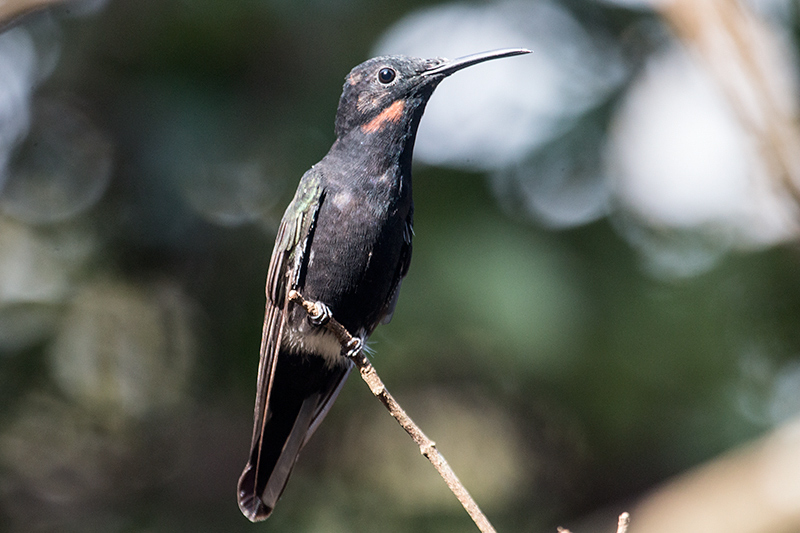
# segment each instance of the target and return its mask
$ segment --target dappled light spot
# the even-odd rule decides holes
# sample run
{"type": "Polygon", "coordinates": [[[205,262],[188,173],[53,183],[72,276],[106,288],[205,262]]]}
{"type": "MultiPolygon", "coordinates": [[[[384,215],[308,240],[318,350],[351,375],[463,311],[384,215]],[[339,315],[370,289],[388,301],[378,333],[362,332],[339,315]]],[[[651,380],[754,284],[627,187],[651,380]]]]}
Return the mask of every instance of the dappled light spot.
{"type": "Polygon", "coordinates": [[[71,218],[89,209],[99,201],[109,184],[113,167],[113,148],[111,140],[86,114],[66,101],[49,99],[38,99],[34,105],[31,129],[22,145],[14,152],[8,168],[7,180],[0,199],[0,209],[5,214],[26,222],[35,224],[52,223],[71,218]]]}
{"type": "Polygon", "coordinates": [[[196,348],[191,326],[191,304],[177,287],[167,282],[155,283],[145,287],[114,281],[99,281],[82,288],[75,298],[49,351],[55,380],[63,391],[76,401],[92,409],[100,409],[120,417],[143,417],[175,406],[185,399],[196,348]]]}
{"type": "MultiPolygon", "coordinates": [[[[612,179],[621,207],[633,214],[642,224],[672,235],[672,241],[689,250],[700,250],[679,237],[680,232],[700,232],[695,236],[688,236],[690,240],[707,242],[709,251],[766,246],[790,239],[798,235],[797,210],[789,198],[776,192],[756,146],[742,126],[722,91],[686,50],[676,45],[652,57],[630,90],[614,120],[610,135],[608,174],[612,179]]],[[[622,235],[645,235],[646,231],[625,228],[626,220],[622,218],[622,235]]],[[[648,254],[650,258],[681,262],[682,254],[678,253],[671,260],[669,255],[648,254]]],[[[667,272],[669,263],[659,262],[667,272]]],[[[651,238],[646,242],[658,245],[651,238]]]]}

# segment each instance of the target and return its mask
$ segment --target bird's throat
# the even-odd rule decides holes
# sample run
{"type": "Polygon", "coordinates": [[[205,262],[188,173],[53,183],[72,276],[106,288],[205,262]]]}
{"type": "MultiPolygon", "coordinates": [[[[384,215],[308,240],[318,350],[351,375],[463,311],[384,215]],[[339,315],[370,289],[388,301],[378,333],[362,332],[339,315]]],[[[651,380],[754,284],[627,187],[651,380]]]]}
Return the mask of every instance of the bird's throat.
{"type": "Polygon", "coordinates": [[[379,133],[392,123],[397,124],[402,120],[405,106],[405,101],[400,98],[391,104],[371,120],[361,126],[362,133],[371,134],[379,133]]]}

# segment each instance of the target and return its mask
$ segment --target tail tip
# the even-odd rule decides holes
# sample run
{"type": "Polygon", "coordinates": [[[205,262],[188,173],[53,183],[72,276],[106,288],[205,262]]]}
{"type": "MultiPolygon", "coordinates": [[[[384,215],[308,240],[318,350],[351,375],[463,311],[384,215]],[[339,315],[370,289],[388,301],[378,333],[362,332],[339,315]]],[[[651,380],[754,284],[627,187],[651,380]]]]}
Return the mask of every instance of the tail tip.
{"type": "Polygon", "coordinates": [[[251,466],[248,464],[241,476],[238,485],[238,504],[241,511],[246,518],[252,522],[257,522],[262,521],[269,517],[273,510],[273,507],[266,506],[260,498],[256,494],[253,475],[251,466]]]}

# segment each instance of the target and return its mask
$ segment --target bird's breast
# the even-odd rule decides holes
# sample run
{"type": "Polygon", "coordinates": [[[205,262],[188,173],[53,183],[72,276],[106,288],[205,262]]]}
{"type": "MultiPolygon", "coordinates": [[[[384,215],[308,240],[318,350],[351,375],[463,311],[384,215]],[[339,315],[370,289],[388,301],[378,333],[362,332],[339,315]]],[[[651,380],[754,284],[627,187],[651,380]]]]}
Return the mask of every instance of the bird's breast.
{"type": "Polygon", "coordinates": [[[351,187],[333,188],[328,191],[319,212],[310,246],[307,252],[302,292],[306,298],[319,300],[329,306],[338,320],[354,333],[359,329],[371,332],[395,286],[402,248],[405,244],[403,236],[411,202],[399,194],[395,182],[388,173],[382,173],[351,187]]]}

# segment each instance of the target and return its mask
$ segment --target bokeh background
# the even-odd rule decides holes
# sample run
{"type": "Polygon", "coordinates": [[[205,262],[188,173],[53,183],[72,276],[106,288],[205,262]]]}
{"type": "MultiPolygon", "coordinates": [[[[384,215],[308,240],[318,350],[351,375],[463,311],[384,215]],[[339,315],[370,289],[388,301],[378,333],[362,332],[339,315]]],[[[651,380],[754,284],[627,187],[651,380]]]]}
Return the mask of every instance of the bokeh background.
{"type": "Polygon", "coordinates": [[[534,54],[488,63],[454,75],[439,87],[422,122],[415,154],[415,254],[393,322],[375,332],[373,362],[389,388],[437,444],[500,532],[545,532],[562,525],[578,533],[613,531],[619,511],[632,511],[632,531],[800,532],[800,208],[800,136],[797,131],[799,4],[789,0],[622,1],[562,0],[429,1],[209,0],[10,1],[0,6],[0,532],[111,532],[236,531],[438,533],[475,530],[452,494],[356,375],[304,452],[275,514],[263,525],[251,525],[238,511],[234,489],[249,448],[265,278],[275,229],[302,173],[328,151],[342,79],[354,64],[384,53],[453,57],[500,47],[529,47],[534,54]]]}

